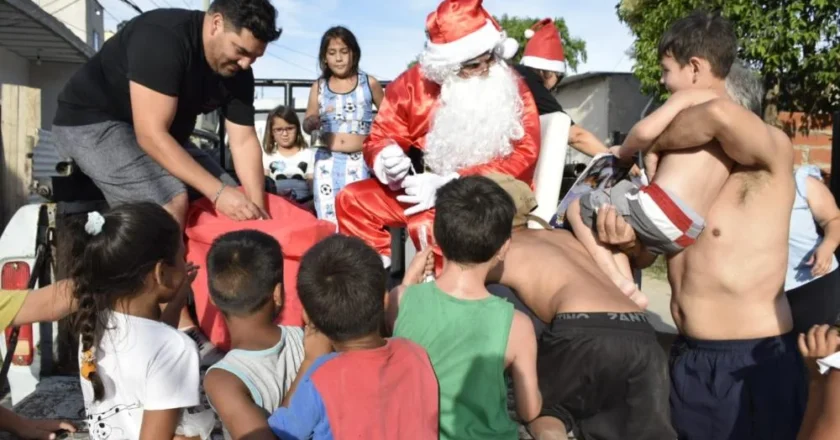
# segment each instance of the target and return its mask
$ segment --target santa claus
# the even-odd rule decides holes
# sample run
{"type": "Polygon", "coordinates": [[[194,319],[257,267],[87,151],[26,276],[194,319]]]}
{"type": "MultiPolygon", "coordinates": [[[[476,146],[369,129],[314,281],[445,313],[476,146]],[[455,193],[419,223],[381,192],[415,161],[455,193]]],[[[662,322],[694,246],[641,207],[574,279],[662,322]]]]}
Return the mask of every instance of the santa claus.
{"type": "Polygon", "coordinates": [[[483,8],[481,0],[445,0],[426,19],[428,40],[417,64],[388,85],[384,100],[364,145],[364,158],[376,177],[349,185],[338,194],[336,205],[339,232],[364,239],[380,253],[386,266],[390,264],[390,234],[385,227],[406,225],[417,248],[422,227],[431,238],[436,190],[447,182],[460,176],[496,172],[510,175],[531,184],[539,152],[540,136],[538,113],[532,96],[522,79],[504,60],[513,57],[518,47],[516,41],[507,37],[498,24],[483,8]],[[413,166],[408,154],[410,148],[421,150],[424,164],[423,168],[413,166]]]}

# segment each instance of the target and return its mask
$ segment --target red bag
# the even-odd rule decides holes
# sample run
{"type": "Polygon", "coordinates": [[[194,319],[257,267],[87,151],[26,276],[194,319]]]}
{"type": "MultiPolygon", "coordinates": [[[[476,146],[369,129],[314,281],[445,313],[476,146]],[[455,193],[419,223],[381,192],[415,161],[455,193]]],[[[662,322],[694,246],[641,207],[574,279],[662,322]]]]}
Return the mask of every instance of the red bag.
{"type": "Polygon", "coordinates": [[[203,198],[193,203],[189,209],[185,231],[186,235],[186,259],[200,266],[198,274],[192,286],[194,295],[198,325],[211,342],[223,350],[229,350],[230,338],[223,317],[217,308],[210,302],[206,266],[206,259],[213,241],[219,236],[229,232],[248,229],[257,230],[273,236],[281,245],[284,258],[284,307],[276,323],[286,325],[303,326],[302,307],[296,290],[296,280],[301,258],[308,249],[322,239],[336,232],[336,226],[331,222],[319,220],[309,212],[281,197],[267,193],[267,210],[272,220],[235,221],[222,214],[217,214],[210,200],[203,198]]]}

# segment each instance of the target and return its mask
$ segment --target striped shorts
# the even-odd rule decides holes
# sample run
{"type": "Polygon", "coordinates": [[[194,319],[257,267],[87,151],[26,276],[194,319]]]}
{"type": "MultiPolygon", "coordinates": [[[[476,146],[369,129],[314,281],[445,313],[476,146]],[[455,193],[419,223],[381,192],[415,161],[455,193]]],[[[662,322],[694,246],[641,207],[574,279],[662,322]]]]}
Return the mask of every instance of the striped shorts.
{"type": "Polygon", "coordinates": [[[580,198],[581,218],[588,227],[594,227],[597,209],[604,204],[612,204],[634,230],[639,240],[654,254],[672,255],[693,244],[706,225],[703,218],[673,194],[655,183],[642,187],[623,179],[611,188],[595,190],[580,198]]]}
{"type": "Polygon", "coordinates": [[[313,186],[315,207],[318,218],[337,223],[335,204],[336,196],[341,189],[350,184],[370,177],[369,171],[361,152],[353,153],[334,152],[324,148],[319,148],[315,154],[315,167],[313,175],[313,186]]]}

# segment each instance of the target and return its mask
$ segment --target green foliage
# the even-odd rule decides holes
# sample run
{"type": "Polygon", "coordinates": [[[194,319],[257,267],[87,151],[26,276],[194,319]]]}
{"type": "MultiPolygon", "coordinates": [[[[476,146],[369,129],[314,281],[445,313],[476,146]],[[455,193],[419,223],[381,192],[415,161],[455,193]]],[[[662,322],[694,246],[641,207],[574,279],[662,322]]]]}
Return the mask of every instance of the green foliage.
{"type": "Polygon", "coordinates": [[[732,21],[739,39],[739,57],[762,75],[766,92],[766,104],[771,110],[765,115],[775,120],[775,109],[802,112],[818,121],[824,121],[831,111],[840,109],[840,8],[835,0],[621,0],[616,8],[619,19],[628,25],[637,38],[633,50],[635,60],[634,73],[640,80],[646,93],[665,93],[659,84],[660,71],[657,49],[659,39],[671,23],[699,8],[711,11],[720,11],[722,15],[732,21]]]}
{"type": "MultiPolygon", "coordinates": [[[[576,71],[580,64],[587,61],[586,43],[581,39],[571,37],[565,22],[563,18],[554,18],[554,23],[560,34],[564,48],[564,52],[568,66],[572,71],[576,71]]],[[[506,32],[509,37],[515,39],[519,44],[519,49],[516,55],[511,61],[514,63],[518,63],[522,56],[527,40],[524,34],[526,29],[530,28],[541,19],[535,18],[531,18],[511,17],[507,15],[503,15],[495,18],[506,32]]],[[[418,62],[415,60],[408,64],[409,68],[418,62]]]]}

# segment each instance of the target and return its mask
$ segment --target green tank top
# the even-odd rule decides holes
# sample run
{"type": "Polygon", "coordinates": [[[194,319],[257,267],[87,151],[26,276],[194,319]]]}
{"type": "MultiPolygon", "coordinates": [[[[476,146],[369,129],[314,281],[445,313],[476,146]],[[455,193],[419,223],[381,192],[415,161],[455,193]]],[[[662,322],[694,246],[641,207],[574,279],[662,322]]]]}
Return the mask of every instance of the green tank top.
{"type": "Polygon", "coordinates": [[[394,335],[410,339],[426,349],[438,379],[440,391],[440,440],[483,439],[518,440],[518,427],[511,419],[507,410],[507,390],[504,378],[505,362],[504,358],[514,311],[513,305],[504,299],[492,296],[479,300],[463,300],[452,297],[439,289],[435,282],[410,286],[401,298],[394,335]]]}

